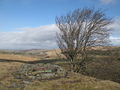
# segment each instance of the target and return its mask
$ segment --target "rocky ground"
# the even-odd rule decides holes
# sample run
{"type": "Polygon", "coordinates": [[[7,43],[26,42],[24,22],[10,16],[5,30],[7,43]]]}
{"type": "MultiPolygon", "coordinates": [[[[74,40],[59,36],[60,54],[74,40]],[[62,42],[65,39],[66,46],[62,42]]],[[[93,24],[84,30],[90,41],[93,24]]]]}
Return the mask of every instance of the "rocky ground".
{"type": "Polygon", "coordinates": [[[39,63],[41,64],[25,64],[21,65],[21,67],[14,73],[14,77],[17,79],[21,79],[25,81],[42,80],[48,80],[62,77],[66,77],[67,73],[66,70],[61,67],[62,66],[51,64],[45,64],[39,63]]]}
{"type": "Polygon", "coordinates": [[[51,80],[62,78],[64,78],[68,75],[67,74],[66,70],[62,68],[62,67],[58,65],[49,64],[45,64],[39,63],[41,64],[22,64],[17,70],[12,73],[13,79],[9,84],[10,85],[7,85],[1,82],[0,83],[1,88],[3,87],[7,89],[8,90],[20,89],[20,90],[24,89],[27,85],[29,85],[35,81],[51,80]]]}

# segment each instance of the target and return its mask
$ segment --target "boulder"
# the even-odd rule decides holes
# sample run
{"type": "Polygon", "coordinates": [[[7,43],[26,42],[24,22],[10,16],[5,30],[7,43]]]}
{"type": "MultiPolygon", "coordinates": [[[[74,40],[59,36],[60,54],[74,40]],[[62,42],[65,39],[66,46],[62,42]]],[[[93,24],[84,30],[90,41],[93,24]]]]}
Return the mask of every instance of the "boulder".
{"type": "Polygon", "coordinates": [[[51,64],[25,64],[21,65],[21,66],[15,73],[15,75],[14,73],[15,78],[20,79],[33,81],[31,80],[44,80],[53,79],[57,78],[66,77],[67,73],[66,70],[61,67],[62,66],[51,64]]]}

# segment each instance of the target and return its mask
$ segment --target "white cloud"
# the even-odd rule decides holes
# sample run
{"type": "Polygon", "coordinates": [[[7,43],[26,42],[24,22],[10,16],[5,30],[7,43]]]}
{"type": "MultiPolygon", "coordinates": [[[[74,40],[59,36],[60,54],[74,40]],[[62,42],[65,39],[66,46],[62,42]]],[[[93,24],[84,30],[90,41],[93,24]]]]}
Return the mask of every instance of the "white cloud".
{"type": "MultiPolygon", "coordinates": [[[[56,42],[56,32],[59,31],[56,25],[54,24],[50,25],[49,25],[33,28],[19,28],[15,31],[17,32],[0,32],[0,49],[53,49],[57,47],[56,42]]],[[[111,33],[110,39],[113,45],[120,45],[120,18],[114,19],[114,21],[110,26],[109,24],[109,28],[112,28],[113,29],[112,34],[111,33]]]]}
{"type": "Polygon", "coordinates": [[[57,47],[55,38],[56,34],[56,33],[58,30],[57,26],[53,24],[54,25],[40,26],[42,27],[32,28],[21,28],[20,27],[19,32],[1,32],[0,35],[0,49],[30,49],[34,48],[35,50],[35,48],[50,49],[55,48],[57,47]]]}
{"type": "Polygon", "coordinates": [[[104,4],[110,4],[115,2],[117,0],[99,0],[104,4]]]}
{"type": "Polygon", "coordinates": [[[116,17],[111,25],[110,25],[107,27],[112,29],[110,39],[112,44],[115,45],[119,45],[120,47],[120,18],[118,17],[116,17]]]}
{"type": "Polygon", "coordinates": [[[116,46],[119,46],[120,44],[120,37],[115,37],[111,36],[110,39],[112,44],[116,46]]]}
{"type": "Polygon", "coordinates": [[[107,27],[112,29],[112,35],[115,36],[119,36],[120,38],[120,18],[118,17],[117,17],[112,21],[114,22],[107,27]]]}

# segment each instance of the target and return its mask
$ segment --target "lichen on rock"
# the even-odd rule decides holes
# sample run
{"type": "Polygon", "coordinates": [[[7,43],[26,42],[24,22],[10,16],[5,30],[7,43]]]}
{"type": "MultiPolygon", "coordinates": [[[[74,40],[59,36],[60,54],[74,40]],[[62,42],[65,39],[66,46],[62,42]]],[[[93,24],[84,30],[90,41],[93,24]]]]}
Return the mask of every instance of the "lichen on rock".
{"type": "Polygon", "coordinates": [[[45,80],[57,78],[66,77],[67,73],[66,70],[61,67],[61,66],[53,64],[44,64],[38,63],[40,64],[25,64],[21,65],[21,67],[15,72],[14,77],[18,79],[28,80],[26,81],[31,80],[29,81],[36,80],[45,80]]]}

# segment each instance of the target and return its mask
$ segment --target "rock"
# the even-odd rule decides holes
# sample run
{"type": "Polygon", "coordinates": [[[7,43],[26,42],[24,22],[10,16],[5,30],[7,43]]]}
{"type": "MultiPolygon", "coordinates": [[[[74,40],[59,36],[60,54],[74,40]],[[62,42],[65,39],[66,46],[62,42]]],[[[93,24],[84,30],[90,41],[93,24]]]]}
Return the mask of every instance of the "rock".
{"type": "Polygon", "coordinates": [[[42,80],[51,79],[63,77],[66,77],[67,73],[65,69],[64,69],[60,66],[59,65],[47,64],[25,64],[21,65],[21,66],[16,72],[14,75],[15,78],[24,80],[28,81],[26,80],[42,80]]]}

